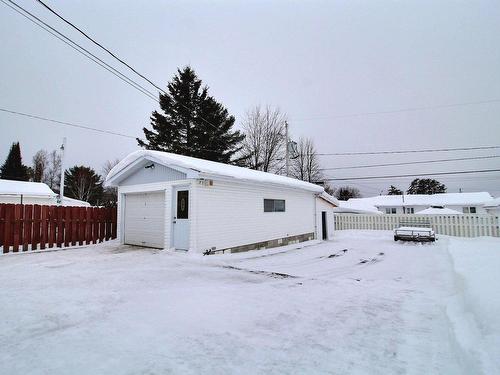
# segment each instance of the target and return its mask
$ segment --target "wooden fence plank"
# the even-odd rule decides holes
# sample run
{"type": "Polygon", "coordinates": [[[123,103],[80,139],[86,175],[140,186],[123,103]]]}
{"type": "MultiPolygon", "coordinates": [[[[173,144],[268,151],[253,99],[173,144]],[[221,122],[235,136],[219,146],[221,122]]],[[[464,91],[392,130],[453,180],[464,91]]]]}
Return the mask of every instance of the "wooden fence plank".
{"type": "Polygon", "coordinates": [[[99,242],[103,242],[104,238],[105,224],[105,215],[103,209],[99,209],[99,216],[98,214],[99,220],[99,242]]]}
{"type": "Polygon", "coordinates": [[[71,214],[71,210],[67,209],[65,206],[63,211],[64,213],[64,246],[67,247],[70,245],[72,238],[72,227],[71,214]]]}
{"type": "Polygon", "coordinates": [[[57,247],[62,247],[62,246],[64,242],[64,222],[65,216],[64,211],[64,207],[59,206],[56,210],[57,222],[57,228],[56,241],[57,247]]]}
{"type": "Polygon", "coordinates": [[[85,239],[86,223],[86,214],[85,207],[80,207],[78,208],[79,226],[78,224],[79,235],[78,237],[80,246],[84,244],[85,239]]]}
{"type": "Polygon", "coordinates": [[[48,241],[48,210],[49,206],[41,206],[41,238],[40,247],[41,249],[45,249],[48,241]]]}
{"type": "Polygon", "coordinates": [[[25,205],[24,210],[24,226],[23,231],[24,229],[23,240],[23,251],[28,251],[30,246],[32,242],[32,238],[33,214],[33,206],[31,205],[25,205]]]}
{"type": "Polygon", "coordinates": [[[19,250],[19,245],[21,242],[22,244],[20,230],[21,232],[21,215],[22,205],[18,204],[17,203],[14,207],[13,229],[13,252],[18,252],[19,250]]]}
{"type": "Polygon", "coordinates": [[[5,215],[4,236],[3,252],[8,253],[11,245],[12,243],[12,230],[11,221],[14,214],[13,212],[14,210],[14,205],[8,203],[5,207],[5,215]]]}
{"type": "Polygon", "coordinates": [[[111,237],[112,239],[116,239],[117,237],[117,208],[113,206],[111,214],[112,220],[112,228],[111,237]]]}
{"type": "Polygon", "coordinates": [[[5,218],[5,206],[4,204],[0,204],[0,246],[3,246],[4,236],[5,218]]]}
{"type": "Polygon", "coordinates": [[[36,250],[38,248],[38,244],[40,241],[40,228],[41,220],[40,222],[41,214],[41,206],[39,205],[34,205],[33,210],[33,224],[32,229],[33,227],[32,244],[32,250],[36,250]]]}
{"type": "Polygon", "coordinates": [[[92,225],[93,227],[92,218],[92,208],[85,208],[86,222],[86,236],[85,240],[86,244],[90,244],[92,241],[92,225]]]}
{"type": "Polygon", "coordinates": [[[74,246],[77,244],[78,238],[78,232],[79,216],[78,207],[69,207],[67,208],[71,211],[72,229],[72,238],[71,245],[74,246]]]}
{"type": "Polygon", "coordinates": [[[92,231],[92,243],[95,244],[97,243],[98,233],[99,229],[98,220],[98,208],[94,207],[92,209],[93,230],[92,231]]]}
{"type": "Polygon", "coordinates": [[[49,248],[53,248],[54,244],[56,241],[57,221],[56,206],[51,206],[49,207],[48,216],[48,246],[49,248]]]}

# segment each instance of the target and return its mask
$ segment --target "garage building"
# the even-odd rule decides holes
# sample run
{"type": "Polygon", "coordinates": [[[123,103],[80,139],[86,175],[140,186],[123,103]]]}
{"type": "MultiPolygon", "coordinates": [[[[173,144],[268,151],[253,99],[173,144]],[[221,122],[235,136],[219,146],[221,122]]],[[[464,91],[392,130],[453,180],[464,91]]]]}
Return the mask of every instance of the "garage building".
{"type": "Polygon", "coordinates": [[[282,176],[185,156],[158,151],[140,150],[129,155],[113,168],[107,176],[106,185],[118,187],[118,237],[123,244],[198,252],[213,251],[237,252],[283,245],[315,239],[332,239],[334,226],[333,208],[339,204],[335,198],[327,194],[321,186],[282,176]]]}

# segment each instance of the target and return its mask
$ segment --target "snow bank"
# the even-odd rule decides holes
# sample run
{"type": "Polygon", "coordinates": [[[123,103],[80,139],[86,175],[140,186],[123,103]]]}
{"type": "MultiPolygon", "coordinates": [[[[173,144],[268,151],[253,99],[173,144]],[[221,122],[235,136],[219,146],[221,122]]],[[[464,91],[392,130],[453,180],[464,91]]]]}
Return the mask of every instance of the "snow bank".
{"type": "Polygon", "coordinates": [[[456,279],[456,294],[451,298],[447,307],[447,312],[450,318],[456,338],[464,355],[463,359],[469,367],[470,373],[481,374],[496,374],[500,372],[500,294],[498,285],[498,273],[500,269],[500,238],[482,237],[474,239],[464,239],[450,238],[448,250],[451,257],[456,279]]]}

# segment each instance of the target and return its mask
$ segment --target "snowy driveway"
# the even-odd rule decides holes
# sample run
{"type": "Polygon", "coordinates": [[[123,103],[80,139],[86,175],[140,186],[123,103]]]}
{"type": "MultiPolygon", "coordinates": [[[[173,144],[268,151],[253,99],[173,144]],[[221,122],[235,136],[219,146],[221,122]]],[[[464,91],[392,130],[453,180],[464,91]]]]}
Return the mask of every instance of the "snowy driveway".
{"type": "MultiPolygon", "coordinates": [[[[490,373],[498,369],[494,350],[487,347],[499,342],[498,321],[491,321],[486,333],[484,324],[473,319],[483,313],[500,306],[496,301],[477,312],[466,312],[469,301],[479,297],[474,282],[468,283],[467,275],[475,275],[466,262],[468,249],[491,254],[490,248],[500,249],[500,239],[455,240],[443,239],[432,245],[394,243],[390,232],[337,231],[335,241],[300,248],[296,245],[272,250],[204,257],[104,244],[87,248],[40,254],[0,256],[0,374],[389,374],[453,374],[490,373]]],[[[488,258],[491,268],[500,259],[500,255],[488,258]]],[[[487,274],[488,266],[480,263],[481,274],[487,274]]]]}

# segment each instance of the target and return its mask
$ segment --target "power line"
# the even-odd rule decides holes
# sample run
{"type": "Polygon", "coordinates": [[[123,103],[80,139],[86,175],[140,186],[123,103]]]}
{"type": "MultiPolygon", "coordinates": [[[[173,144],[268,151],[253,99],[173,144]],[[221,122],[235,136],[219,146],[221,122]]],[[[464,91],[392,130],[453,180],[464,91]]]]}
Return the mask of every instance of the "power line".
{"type": "MultiPolygon", "coordinates": [[[[164,94],[167,93],[156,84],[138,71],[129,64],[94,39],[92,38],[86,33],[71,22],[59,14],[54,10],[40,0],[36,0],[52,13],[83,35],[89,40],[96,45],[105,51],[122,64],[129,68],[137,75],[145,80],[157,89],[164,94]]],[[[198,113],[198,118],[215,129],[216,130],[220,129],[215,125],[200,115],[198,113]]],[[[181,106],[188,111],[192,111],[192,109],[181,103],[177,103],[181,106]]],[[[156,98],[155,100],[159,102],[156,98]]],[[[11,1],[13,0],[6,0],[11,1]]]]}
{"type": "Polygon", "coordinates": [[[480,146],[478,147],[471,147],[451,148],[431,149],[409,150],[382,151],[370,152],[354,152],[332,153],[318,153],[315,155],[322,156],[338,156],[367,155],[390,154],[396,154],[417,153],[438,152],[461,151],[477,150],[496,149],[500,149],[500,146],[480,146]]]}
{"type": "Polygon", "coordinates": [[[484,156],[461,158],[443,159],[420,161],[406,162],[394,163],[376,164],[366,165],[350,166],[340,167],[322,168],[321,170],[325,171],[330,170],[342,170],[349,169],[370,168],[375,167],[396,166],[407,165],[422,164],[435,163],[455,161],[476,160],[483,159],[487,159],[500,158],[500,155],[492,155],[490,156],[484,156]]]}
{"type": "Polygon", "coordinates": [[[61,20],[76,30],[93,43],[102,49],[122,64],[149,83],[162,93],[167,94],[164,90],[134,68],[114,53],[91,37],[89,35],[74,24],[58,13],[53,9],[42,1],[41,0],[37,0],[40,4],[61,20]]]}
{"type": "Polygon", "coordinates": [[[378,115],[399,113],[420,111],[447,108],[466,106],[474,105],[495,103],[500,102],[500,99],[491,99],[487,100],[466,102],[448,104],[429,106],[417,107],[400,109],[396,110],[381,111],[371,112],[366,112],[354,114],[336,115],[328,115],[306,118],[299,118],[293,120],[295,121],[306,121],[324,119],[330,119],[343,118],[356,117],[378,115]]]}
{"type": "Polygon", "coordinates": [[[0,0],[4,4],[13,10],[44,30],[81,54],[90,60],[94,62],[137,90],[152,99],[158,102],[158,99],[152,93],[142,86],[98,57],[88,50],[83,47],[42,20],[30,12],[11,0],[0,0]],[[7,1],[13,5],[8,4],[6,1],[7,1]]]}
{"type": "Polygon", "coordinates": [[[500,169],[489,169],[487,170],[466,171],[444,172],[433,173],[417,174],[398,175],[386,176],[377,176],[363,177],[341,178],[331,178],[323,179],[326,181],[344,181],[357,180],[378,179],[393,178],[416,177],[427,176],[450,175],[466,174],[477,173],[483,173],[500,172],[500,169]]]}
{"type": "Polygon", "coordinates": [[[35,115],[14,111],[3,108],[0,108],[0,111],[8,113],[27,117],[31,118],[45,121],[61,125],[69,126],[82,129],[94,131],[107,134],[119,136],[136,140],[138,138],[133,136],[121,133],[101,129],[88,126],[71,123],[47,118],[35,115]]]}

